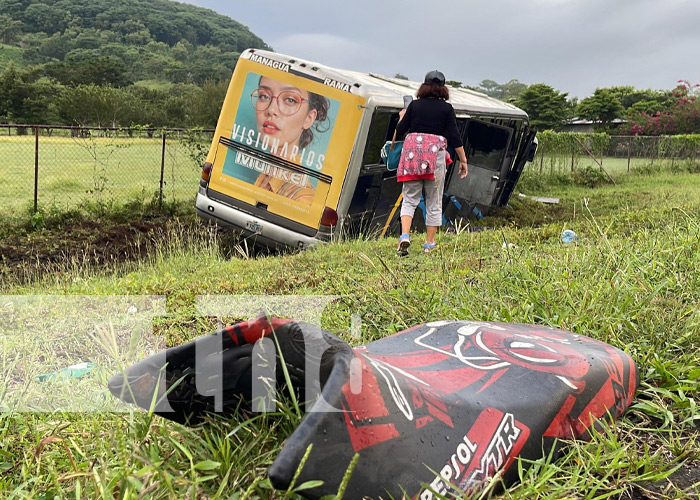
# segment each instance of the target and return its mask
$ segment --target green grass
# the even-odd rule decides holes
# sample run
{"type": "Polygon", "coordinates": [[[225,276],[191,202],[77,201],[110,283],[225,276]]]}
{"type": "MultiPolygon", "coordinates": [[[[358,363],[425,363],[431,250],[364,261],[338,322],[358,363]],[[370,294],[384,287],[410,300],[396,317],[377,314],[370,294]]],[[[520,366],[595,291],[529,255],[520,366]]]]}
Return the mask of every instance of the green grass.
{"type": "MultiPolygon", "coordinates": [[[[700,347],[700,219],[700,175],[666,173],[659,175],[631,175],[604,187],[546,186],[534,194],[561,197],[560,205],[551,206],[514,198],[511,207],[478,223],[495,229],[438,236],[439,250],[429,255],[416,252],[401,260],[394,255],[395,238],[351,240],[296,254],[251,258],[239,243],[234,259],[226,256],[215,233],[174,228],[145,262],[108,269],[95,269],[73,262],[33,283],[8,283],[3,293],[10,295],[163,296],[165,313],[153,323],[156,335],[176,345],[216,329],[216,319],[196,315],[197,297],[223,295],[326,295],[341,296],[318,315],[321,326],[356,346],[426,321],[446,318],[531,323],[558,327],[605,341],[628,352],[637,361],[642,385],[631,409],[589,443],[573,443],[558,460],[543,459],[522,470],[522,482],[499,497],[510,499],[628,499],[643,491],[651,492],[648,498],[689,499],[700,487],[666,480],[678,467],[700,467],[700,359],[697,354],[700,347]],[[578,243],[564,246],[558,237],[565,227],[578,234],[578,243]]],[[[247,421],[215,419],[193,430],[141,412],[112,413],[8,412],[0,420],[0,495],[15,498],[296,498],[293,492],[273,492],[264,473],[302,416],[282,405],[278,413],[247,421]]],[[[89,346],[65,332],[66,338],[7,340],[3,350],[4,375],[0,392],[16,389],[30,365],[34,374],[89,357],[100,362],[94,377],[99,387],[108,375],[111,359],[98,344],[89,346]],[[21,351],[30,364],[15,356],[21,351]]],[[[40,327],[52,316],[9,310],[7,297],[2,303],[5,324],[33,322],[35,331],[59,333],[65,329],[40,327]]],[[[18,396],[23,405],[40,390],[29,382],[18,396]]],[[[117,323],[112,330],[129,339],[128,323],[117,323]]],[[[135,358],[149,351],[146,346],[132,351],[135,358]]]]}
{"type": "MultiPolygon", "coordinates": [[[[574,161],[574,169],[589,167],[596,169],[601,169],[597,161],[602,161],[602,168],[615,179],[620,176],[637,170],[656,169],[681,169],[688,166],[697,169],[696,161],[691,160],[665,159],[638,158],[614,157],[604,157],[595,159],[586,155],[576,155],[574,161]]],[[[562,173],[571,173],[571,157],[545,155],[536,157],[532,163],[527,164],[527,169],[543,174],[562,173]]]]}
{"type": "MultiPolygon", "coordinates": [[[[79,207],[88,201],[103,203],[123,202],[137,198],[151,198],[159,191],[162,155],[162,138],[114,138],[104,137],[82,138],[51,137],[41,136],[39,141],[38,198],[40,205],[58,205],[66,208],[79,207]]],[[[16,212],[33,203],[34,195],[35,160],[35,137],[31,136],[0,136],[0,214],[16,212]]],[[[194,199],[202,167],[189,155],[186,147],[176,139],[166,141],[163,194],[165,199],[175,200],[194,199]]]]}

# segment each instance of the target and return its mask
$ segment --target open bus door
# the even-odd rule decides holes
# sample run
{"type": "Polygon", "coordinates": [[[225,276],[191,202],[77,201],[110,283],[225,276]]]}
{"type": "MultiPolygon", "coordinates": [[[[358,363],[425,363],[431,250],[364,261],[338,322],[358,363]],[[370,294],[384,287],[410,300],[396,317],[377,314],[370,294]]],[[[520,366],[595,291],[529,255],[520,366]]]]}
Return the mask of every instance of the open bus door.
{"type": "Polygon", "coordinates": [[[514,130],[508,127],[473,119],[466,120],[464,136],[464,146],[468,161],[468,174],[464,179],[457,175],[450,175],[446,182],[445,192],[469,203],[487,207],[492,206],[501,178],[502,168],[514,130]]]}
{"type": "Polygon", "coordinates": [[[494,205],[502,206],[507,203],[524,169],[526,163],[533,161],[537,150],[538,143],[536,137],[536,130],[532,128],[527,128],[523,135],[524,137],[521,143],[515,160],[512,168],[508,173],[502,189],[499,193],[497,199],[494,200],[494,205]]]}

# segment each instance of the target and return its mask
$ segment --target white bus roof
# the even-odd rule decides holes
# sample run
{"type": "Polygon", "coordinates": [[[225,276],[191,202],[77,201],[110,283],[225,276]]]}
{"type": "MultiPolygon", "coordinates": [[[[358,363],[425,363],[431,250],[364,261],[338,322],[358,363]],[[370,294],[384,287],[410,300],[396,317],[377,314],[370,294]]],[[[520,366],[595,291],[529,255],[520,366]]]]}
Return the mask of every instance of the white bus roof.
{"type": "MultiPolygon", "coordinates": [[[[334,85],[341,84],[347,85],[350,92],[373,100],[375,105],[397,108],[403,108],[403,95],[410,95],[414,97],[421,83],[412,81],[388,77],[373,73],[364,73],[334,68],[318,63],[305,60],[290,56],[257,49],[248,49],[239,56],[244,59],[260,58],[289,66],[292,72],[301,73],[312,78],[324,81],[330,80],[334,85]]],[[[527,114],[518,107],[491,97],[479,92],[464,88],[450,87],[450,101],[458,115],[476,113],[523,118],[527,119],[527,114]]]]}

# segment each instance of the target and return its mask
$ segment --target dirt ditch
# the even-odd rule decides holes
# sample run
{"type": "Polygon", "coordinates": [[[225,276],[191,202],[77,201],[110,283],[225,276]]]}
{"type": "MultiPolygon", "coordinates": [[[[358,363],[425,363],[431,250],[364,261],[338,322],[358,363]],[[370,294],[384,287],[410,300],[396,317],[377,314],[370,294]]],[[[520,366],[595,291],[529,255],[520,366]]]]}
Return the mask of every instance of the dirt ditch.
{"type": "MultiPolygon", "coordinates": [[[[83,220],[66,223],[57,228],[11,234],[0,239],[0,280],[7,283],[20,283],[36,279],[47,273],[58,272],[74,264],[83,268],[87,267],[112,265],[144,258],[174,225],[169,217],[159,217],[147,220],[133,221],[128,223],[102,222],[83,220]]],[[[196,221],[185,223],[184,227],[193,225],[196,221]]]]}

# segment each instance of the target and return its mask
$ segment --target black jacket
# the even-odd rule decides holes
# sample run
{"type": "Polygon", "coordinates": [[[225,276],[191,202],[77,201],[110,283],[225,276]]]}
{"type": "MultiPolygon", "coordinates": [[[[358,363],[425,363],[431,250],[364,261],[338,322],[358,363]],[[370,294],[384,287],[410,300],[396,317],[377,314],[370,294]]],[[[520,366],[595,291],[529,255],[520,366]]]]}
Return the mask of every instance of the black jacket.
{"type": "Polygon", "coordinates": [[[396,128],[397,138],[402,138],[407,132],[418,133],[426,133],[440,135],[446,138],[449,146],[455,148],[463,146],[457,126],[455,113],[452,105],[442,99],[432,98],[423,98],[412,101],[409,105],[403,118],[398,124],[396,128]]]}

